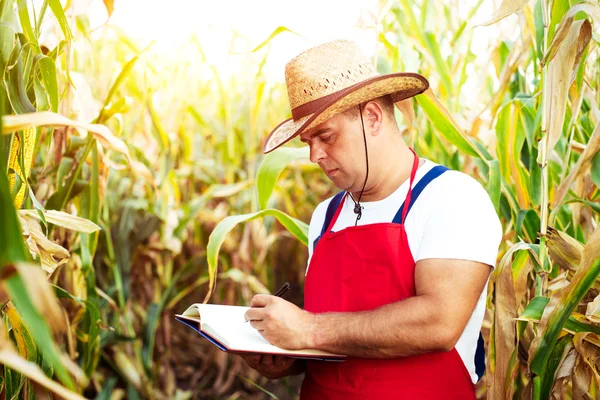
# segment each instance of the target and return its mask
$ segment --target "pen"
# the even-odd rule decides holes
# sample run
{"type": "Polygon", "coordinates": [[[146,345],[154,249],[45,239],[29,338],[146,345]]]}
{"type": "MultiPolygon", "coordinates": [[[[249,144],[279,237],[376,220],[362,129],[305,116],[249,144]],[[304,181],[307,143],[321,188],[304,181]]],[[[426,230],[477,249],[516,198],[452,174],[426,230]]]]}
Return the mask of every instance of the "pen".
{"type": "MultiPolygon", "coordinates": [[[[279,297],[283,297],[283,296],[291,287],[290,283],[288,282],[286,282],[283,286],[274,293],[273,296],[279,297]]],[[[246,320],[245,323],[249,322],[251,320],[246,320]]]]}

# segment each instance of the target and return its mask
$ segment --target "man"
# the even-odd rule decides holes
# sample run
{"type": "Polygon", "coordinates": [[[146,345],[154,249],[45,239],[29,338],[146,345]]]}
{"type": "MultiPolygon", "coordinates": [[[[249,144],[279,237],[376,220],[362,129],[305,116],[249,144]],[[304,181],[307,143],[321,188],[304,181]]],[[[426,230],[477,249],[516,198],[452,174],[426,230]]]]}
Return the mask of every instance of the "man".
{"type": "Polygon", "coordinates": [[[266,356],[244,356],[248,364],[270,379],[305,372],[301,393],[301,399],[474,399],[475,368],[474,357],[485,308],[487,281],[495,262],[502,233],[500,223],[489,197],[480,184],[470,177],[418,157],[404,142],[394,117],[394,103],[419,94],[428,88],[427,80],[416,73],[397,73],[381,76],[372,71],[370,61],[361,54],[356,44],[346,41],[335,41],[308,50],[286,64],[286,81],[293,118],[279,125],[266,140],[265,152],[269,152],[296,136],[309,145],[311,161],[317,163],[342,192],[318,205],[311,219],[309,231],[309,264],[306,277],[304,310],[278,297],[263,295],[254,296],[246,318],[269,342],[286,349],[315,348],[349,356],[345,362],[302,361],[290,358],[266,356]]]}

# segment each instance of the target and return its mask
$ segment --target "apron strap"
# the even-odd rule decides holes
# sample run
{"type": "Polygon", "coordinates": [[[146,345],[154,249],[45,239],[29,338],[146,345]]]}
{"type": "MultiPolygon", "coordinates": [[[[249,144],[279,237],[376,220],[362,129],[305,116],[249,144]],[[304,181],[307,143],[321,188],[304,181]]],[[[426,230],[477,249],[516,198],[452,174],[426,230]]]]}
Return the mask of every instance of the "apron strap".
{"type": "Polygon", "coordinates": [[[347,192],[343,191],[335,195],[330,201],[326,212],[326,216],[321,230],[321,234],[316,238],[313,244],[313,252],[321,237],[324,235],[328,228],[332,228],[329,226],[333,221],[335,215],[337,220],[337,216],[339,213],[339,206],[346,193],[347,192]]]}
{"type": "Polygon", "coordinates": [[[433,168],[415,185],[414,189],[408,191],[411,196],[407,195],[407,201],[404,202],[396,214],[392,222],[399,224],[404,224],[405,219],[408,212],[412,207],[421,193],[425,188],[426,186],[443,173],[449,170],[446,166],[438,165],[433,168]],[[409,206],[405,207],[406,203],[409,206]]]}
{"type": "MultiPolygon", "coordinates": [[[[406,203],[410,204],[411,202],[412,189],[414,180],[419,164],[419,158],[411,147],[409,150],[413,153],[414,157],[413,164],[411,172],[409,186],[406,197],[404,203],[406,203]]],[[[406,213],[406,211],[403,211],[402,217],[402,221],[404,221],[406,213]]]]}

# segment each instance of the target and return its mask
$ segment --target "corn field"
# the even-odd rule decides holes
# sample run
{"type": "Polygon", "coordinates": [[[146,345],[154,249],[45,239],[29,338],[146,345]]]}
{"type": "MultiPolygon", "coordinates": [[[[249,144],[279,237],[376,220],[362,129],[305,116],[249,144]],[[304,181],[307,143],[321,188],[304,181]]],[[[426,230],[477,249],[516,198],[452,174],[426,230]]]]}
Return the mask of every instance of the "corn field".
{"type": "MultiPolygon", "coordinates": [[[[338,191],[308,159],[308,149],[296,142],[264,157],[261,148],[269,131],[290,114],[284,84],[268,78],[263,69],[273,43],[295,33],[282,26],[261,44],[234,37],[249,50],[236,58],[247,67],[235,76],[223,75],[206,54],[197,36],[182,44],[183,62],[168,64],[152,46],[141,48],[121,29],[110,24],[92,31],[86,14],[72,15],[67,1],[0,0],[0,124],[0,300],[0,395],[7,399],[182,399],[202,398],[229,399],[298,398],[298,378],[270,381],[248,368],[239,357],[225,354],[173,319],[193,301],[246,305],[255,293],[270,293],[286,281],[292,282],[291,301],[302,306],[308,223],[315,205],[338,191]],[[52,25],[59,40],[50,46],[44,39],[44,28],[52,25]]],[[[483,332],[486,345],[486,373],[477,386],[478,399],[600,399],[600,63],[599,53],[600,2],[593,0],[499,0],[487,20],[474,21],[483,0],[466,9],[459,1],[383,0],[373,14],[377,43],[376,69],[381,73],[409,70],[425,75],[432,87],[397,115],[406,140],[420,156],[474,176],[486,187],[505,229],[497,264],[491,276],[483,332]],[[480,32],[509,24],[483,53],[474,41],[480,32]]],[[[104,1],[109,16],[113,10],[113,1],[104,1]]]]}

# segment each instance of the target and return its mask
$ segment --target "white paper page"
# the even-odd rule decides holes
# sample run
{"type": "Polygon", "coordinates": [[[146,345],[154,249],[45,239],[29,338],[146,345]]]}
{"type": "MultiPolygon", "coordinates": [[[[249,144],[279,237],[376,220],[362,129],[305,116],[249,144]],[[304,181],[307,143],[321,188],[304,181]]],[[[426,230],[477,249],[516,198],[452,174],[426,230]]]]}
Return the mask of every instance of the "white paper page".
{"type": "Polygon", "coordinates": [[[319,355],[334,355],[325,351],[309,350],[285,350],[272,345],[255,329],[249,323],[245,323],[244,316],[249,307],[203,304],[199,304],[202,329],[211,335],[220,340],[232,350],[264,352],[265,353],[294,354],[319,355]]]}

